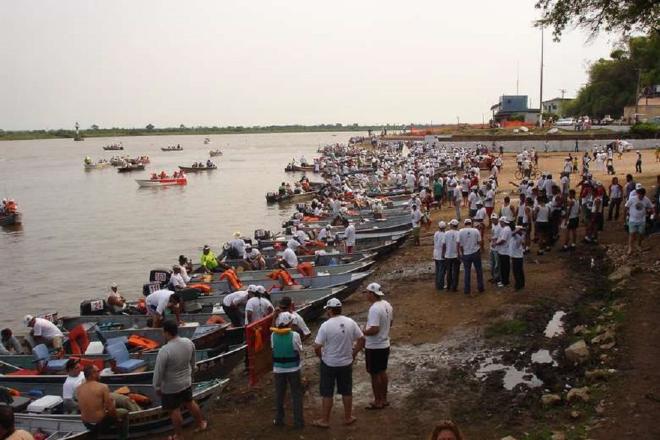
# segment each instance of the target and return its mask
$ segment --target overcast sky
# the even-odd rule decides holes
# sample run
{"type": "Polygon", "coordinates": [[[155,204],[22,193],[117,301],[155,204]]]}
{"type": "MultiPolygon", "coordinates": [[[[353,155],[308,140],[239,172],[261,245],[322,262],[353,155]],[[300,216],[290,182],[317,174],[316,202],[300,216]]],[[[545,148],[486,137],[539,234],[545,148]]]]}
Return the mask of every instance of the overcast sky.
{"type": "MultiPolygon", "coordinates": [[[[312,0],[254,1],[201,0],[171,1],[22,0],[0,2],[0,129],[70,128],[78,120],[83,128],[93,124],[126,127],[196,125],[267,125],[272,124],[454,122],[480,122],[501,94],[516,94],[516,71],[519,64],[520,94],[529,94],[532,106],[539,106],[540,31],[531,26],[537,16],[533,0],[391,1],[362,0],[322,2],[312,0]]],[[[558,44],[546,32],[544,99],[559,96],[563,87],[571,97],[586,80],[585,68],[588,62],[608,55],[615,37],[602,37],[587,43],[585,33],[569,31],[558,44]]]]}

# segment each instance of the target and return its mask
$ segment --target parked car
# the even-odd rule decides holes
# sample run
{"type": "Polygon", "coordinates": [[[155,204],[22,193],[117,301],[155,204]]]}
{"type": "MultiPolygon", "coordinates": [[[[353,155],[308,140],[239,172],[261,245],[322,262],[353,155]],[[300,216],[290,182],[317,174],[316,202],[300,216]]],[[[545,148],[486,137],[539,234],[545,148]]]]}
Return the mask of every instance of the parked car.
{"type": "Polygon", "coordinates": [[[562,118],[558,120],[555,123],[556,126],[573,126],[577,123],[576,122],[574,118],[562,118]]]}

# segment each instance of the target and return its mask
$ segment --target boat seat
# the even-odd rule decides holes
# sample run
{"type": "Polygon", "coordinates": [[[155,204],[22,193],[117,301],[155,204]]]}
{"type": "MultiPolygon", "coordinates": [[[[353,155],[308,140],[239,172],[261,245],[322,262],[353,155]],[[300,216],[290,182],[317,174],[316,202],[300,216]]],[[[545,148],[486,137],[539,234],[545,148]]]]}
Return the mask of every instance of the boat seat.
{"type": "Polygon", "coordinates": [[[45,363],[45,370],[50,373],[64,371],[68,359],[50,359],[50,353],[47,347],[43,344],[39,344],[34,347],[32,351],[36,363],[42,362],[45,363]]]}
{"type": "Polygon", "coordinates": [[[114,360],[116,364],[116,369],[121,373],[130,373],[146,365],[145,361],[141,359],[131,359],[125,344],[121,343],[115,343],[106,346],[106,351],[114,360]]]}
{"type": "Polygon", "coordinates": [[[25,412],[32,399],[22,396],[13,396],[13,400],[10,404],[15,413],[21,412],[25,412]]]}

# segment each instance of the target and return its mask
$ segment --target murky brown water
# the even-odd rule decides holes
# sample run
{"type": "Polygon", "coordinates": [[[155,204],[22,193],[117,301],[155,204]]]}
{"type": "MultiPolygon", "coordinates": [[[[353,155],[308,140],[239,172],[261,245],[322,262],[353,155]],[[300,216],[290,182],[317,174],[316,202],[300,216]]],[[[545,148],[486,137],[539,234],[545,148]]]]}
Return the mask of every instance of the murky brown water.
{"type": "Polygon", "coordinates": [[[51,311],[77,314],[80,301],[92,297],[105,296],[111,283],[116,281],[127,298],[138,296],[151,268],[173,264],[181,253],[198,260],[202,245],[209,243],[215,248],[229,239],[235,230],[251,237],[255,228],[278,229],[291,210],[265,204],[265,192],[277,189],[281,181],[294,179],[294,175],[283,172],[286,162],[302,153],[311,160],[320,144],[347,141],[352,133],[302,133],[297,134],[239,135],[211,136],[211,145],[203,145],[203,136],[142,137],[121,138],[127,155],[148,155],[152,160],[146,171],[120,174],[113,168],[85,171],[81,162],[86,154],[95,159],[123,152],[103,151],[101,147],[117,140],[108,139],[20,141],[0,142],[0,197],[14,197],[24,215],[22,229],[0,229],[0,299],[0,325],[17,327],[24,314],[51,311]],[[208,159],[208,149],[217,147],[224,151],[224,156],[213,158],[220,168],[209,173],[189,174],[187,187],[138,188],[135,178],[147,178],[150,171],[173,171],[177,166],[208,159]],[[160,147],[179,143],[185,149],[181,152],[161,152],[160,147]]]}

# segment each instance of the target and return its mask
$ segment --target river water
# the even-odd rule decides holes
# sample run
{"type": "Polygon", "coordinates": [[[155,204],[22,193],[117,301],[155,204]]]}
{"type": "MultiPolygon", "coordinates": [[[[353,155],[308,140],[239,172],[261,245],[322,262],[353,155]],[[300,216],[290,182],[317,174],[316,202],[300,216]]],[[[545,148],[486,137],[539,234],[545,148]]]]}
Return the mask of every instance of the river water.
{"type": "Polygon", "coordinates": [[[23,213],[23,226],[17,229],[0,229],[0,299],[0,326],[21,327],[20,321],[26,313],[58,312],[62,314],[78,313],[80,301],[95,297],[105,297],[111,283],[118,282],[121,293],[130,299],[139,296],[151,268],[174,265],[179,254],[184,254],[197,262],[203,245],[209,243],[215,251],[237,231],[250,238],[256,228],[278,230],[293,208],[266,204],[264,193],[277,190],[281,181],[292,181],[301,174],[284,173],[284,168],[289,160],[302,154],[311,160],[320,145],[346,141],[351,136],[365,133],[338,133],[263,134],[210,136],[211,144],[203,145],[204,136],[173,136],[131,137],[116,139],[87,138],[83,143],[68,139],[0,142],[0,197],[14,197],[23,213]],[[170,174],[178,166],[208,159],[208,149],[221,148],[225,155],[213,158],[220,169],[206,173],[189,174],[187,186],[159,188],[138,188],[135,178],[147,178],[151,171],[167,170],[170,174]],[[83,158],[88,154],[92,159],[109,158],[117,153],[135,156],[148,155],[151,160],[146,171],[120,174],[113,168],[87,171],[83,169],[83,158]],[[103,151],[101,146],[120,141],[124,144],[125,151],[103,151]],[[185,149],[180,152],[162,152],[159,148],[178,143],[185,149]]]}

